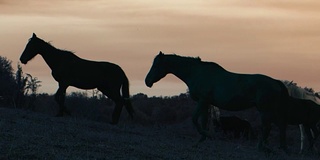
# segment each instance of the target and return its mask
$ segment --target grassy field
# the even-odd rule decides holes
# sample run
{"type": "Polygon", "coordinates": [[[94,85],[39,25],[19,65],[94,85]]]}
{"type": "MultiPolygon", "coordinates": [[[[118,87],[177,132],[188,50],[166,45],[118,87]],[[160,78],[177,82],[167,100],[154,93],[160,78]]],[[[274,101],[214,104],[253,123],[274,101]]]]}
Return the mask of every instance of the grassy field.
{"type": "Polygon", "coordinates": [[[222,133],[217,132],[214,139],[206,141],[196,147],[193,147],[200,138],[193,127],[190,118],[180,122],[167,124],[143,124],[136,120],[127,119],[124,115],[118,125],[111,125],[106,122],[100,122],[84,118],[74,117],[54,117],[48,114],[33,112],[28,110],[4,108],[0,108],[0,159],[57,159],[61,160],[66,159],[229,159],[246,160],[267,159],[278,160],[288,159],[292,160],[311,159],[319,159],[319,156],[311,153],[303,155],[299,154],[299,136],[298,127],[295,126],[289,127],[288,137],[289,148],[292,154],[288,155],[278,149],[279,144],[277,140],[277,129],[271,133],[270,144],[274,145],[274,153],[268,155],[257,150],[256,145],[258,140],[247,141],[243,139],[236,140],[226,137],[222,133]]]}

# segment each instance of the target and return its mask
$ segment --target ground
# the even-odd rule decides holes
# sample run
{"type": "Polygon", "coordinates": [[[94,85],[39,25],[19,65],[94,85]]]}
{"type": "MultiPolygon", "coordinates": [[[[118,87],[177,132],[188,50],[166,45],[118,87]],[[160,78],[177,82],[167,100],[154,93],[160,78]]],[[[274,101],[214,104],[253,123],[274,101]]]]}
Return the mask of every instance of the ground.
{"type": "MultiPolygon", "coordinates": [[[[256,141],[236,140],[225,138],[220,134],[215,138],[204,142],[195,147],[196,142],[201,138],[192,126],[190,119],[178,124],[166,125],[146,125],[136,124],[124,119],[117,125],[111,125],[105,122],[98,122],[79,118],[69,117],[54,117],[50,115],[19,109],[0,108],[0,159],[57,159],[61,160],[66,159],[148,159],[229,159],[246,160],[267,159],[278,160],[288,159],[292,160],[311,159],[319,159],[318,155],[312,154],[299,154],[299,144],[297,141],[289,142],[291,153],[288,155],[274,147],[274,154],[266,154],[257,150],[256,145],[256,141]]],[[[278,145],[277,141],[271,141],[272,144],[278,145]]]]}

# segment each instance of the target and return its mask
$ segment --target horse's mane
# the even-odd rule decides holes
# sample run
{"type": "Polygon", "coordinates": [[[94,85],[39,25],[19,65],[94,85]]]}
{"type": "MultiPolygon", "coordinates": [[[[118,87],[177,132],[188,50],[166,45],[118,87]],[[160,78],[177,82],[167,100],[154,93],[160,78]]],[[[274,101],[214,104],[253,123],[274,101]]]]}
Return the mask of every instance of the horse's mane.
{"type": "MultiPolygon", "coordinates": [[[[47,47],[51,48],[57,51],[57,53],[61,53],[70,55],[78,57],[78,56],[75,55],[73,51],[66,50],[57,48],[56,47],[52,45],[51,41],[47,42],[39,38],[36,38],[39,40],[45,43],[46,45],[47,43],[47,47]]],[[[32,38],[29,39],[29,40],[30,41],[32,38]]]]}
{"type": "Polygon", "coordinates": [[[168,56],[180,59],[180,58],[184,58],[182,59],[193,62],[202,62],[200,57],[194,57],[186,56],[182,56],[175,54],[166,54],[166,56],[168,56]]]}
{"type": "Polygon", "coordinates": [[[183,61],[188,63],[189,64],[196,64],[209,65],[213,66],[212,65],[216,68],[218,68],[224,70],[226,70],[223,67],[218,64],[214,62],[212,62],[202,61],[200,57],[194,57],[186,56],[182,56],[174,54],[166,54],[166,56],[172,57],[175,61],[180,60],[184,59],[183,60],[183,61]]]}

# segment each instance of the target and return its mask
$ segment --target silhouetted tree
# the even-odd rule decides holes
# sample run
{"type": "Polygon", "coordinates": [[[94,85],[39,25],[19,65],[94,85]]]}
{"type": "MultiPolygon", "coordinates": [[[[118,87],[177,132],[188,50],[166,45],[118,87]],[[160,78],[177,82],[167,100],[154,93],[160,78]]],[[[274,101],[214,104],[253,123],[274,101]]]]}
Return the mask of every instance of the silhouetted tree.
{"type": "Polygon", "coordinates": [[[17,107],[21,108],[23,105],[25,101],[25,97],[26,87],[27,77],[25,77],[23,73],[22,68],[18,62],[17,68],[16,75],[15,77],[17,89],[16,92],[16,97],[15,102],[17,107]]]}
{"type": "Polygon", "coordinates": [[[34,77],[30,74],[25,74],[27,75],[26,79],[27,77],[26,88],[26,93],[27,95],[30,90],[32,92],[29,94],[33,95],[36,95],[39,87],[41,87],[41,81],[37,79],[39,78],[35,77],[34,77]]]}
{"type": "Polygon", "coordinates": [[[147,95],[142,93],[139,93],[134,95],[133,94],[132,99],[136,100],[134,99],[146,99],[149,97],[147,95]]]}
{"type": "Polygon", "coordinates": [[[41,87],[41,81],[36,77],[34,77],[30,74],[25,74],[27,75],[26,80],[25,94],[28,94],[29,90],[31,92],[30,95],[30,99],[29,108],[32,110],[34,110],[34,103],[36,99],[37,93],[38,88],[41,87]]]}
{"type": "Polygon", "coordinates": [[[5,57],[1,57],[0,55],[0,97],[1,97],[0,101],[1,101],[3,105],[14,105],[14,99],[16,84],[15,79],[13,75],[13,69],[11,65],[12,62],[5,57]]]}
{"type": "Polygon", "coordinates": [[[30,90],[30,96],[29,96],[31,104],[34,100],[36,96],[38,88],[42,85],[40,85],[41,81],[39,81],[37,77],[33,77],[29,74],[25,75],[24,74],[20,65],[19,63],[17,66],[17,70],[14,74],[14,70],[12,67],[12,62],[5,57],[0,57],[0,105],[5,106],[12,106],[21,108],[26,102],[28,93],[30,90]]]}

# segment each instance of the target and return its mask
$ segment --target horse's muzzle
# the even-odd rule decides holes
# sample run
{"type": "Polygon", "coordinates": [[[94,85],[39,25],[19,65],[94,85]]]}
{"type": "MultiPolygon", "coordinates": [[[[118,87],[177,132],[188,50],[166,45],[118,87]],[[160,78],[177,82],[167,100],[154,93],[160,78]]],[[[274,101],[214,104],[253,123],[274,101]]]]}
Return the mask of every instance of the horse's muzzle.
{"type": "Polygon", "coordinates": [[[23,64],[27,64],[27,61],[21,60],[20,58],[20,62],[23,64]]]}
{"type": "Polygon", "coordinates": [[[145,78],[145,83],[147,87],[151,88],[153,85],[153,83],[149,81],[146,79],[145,78]]]}
{"type": "Polygon", "coordinates": [[[19,59],[22,64],[27,64],[28,61],[21,57],[19,58],[21,59],[19,59]]]}

